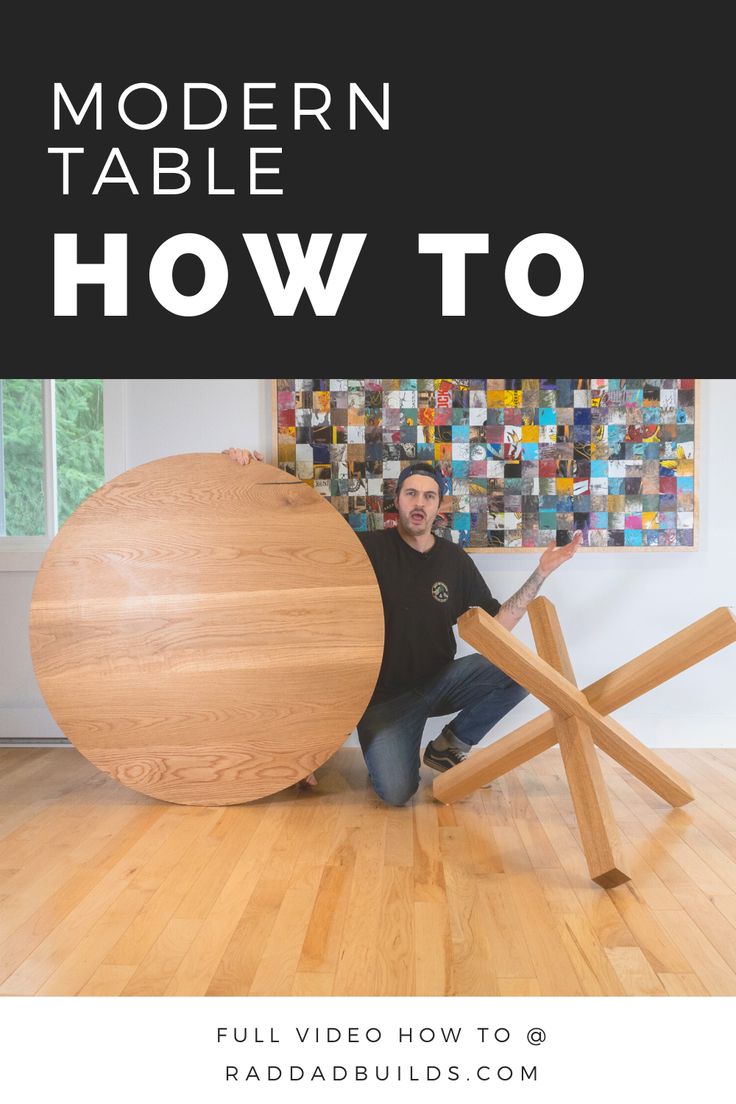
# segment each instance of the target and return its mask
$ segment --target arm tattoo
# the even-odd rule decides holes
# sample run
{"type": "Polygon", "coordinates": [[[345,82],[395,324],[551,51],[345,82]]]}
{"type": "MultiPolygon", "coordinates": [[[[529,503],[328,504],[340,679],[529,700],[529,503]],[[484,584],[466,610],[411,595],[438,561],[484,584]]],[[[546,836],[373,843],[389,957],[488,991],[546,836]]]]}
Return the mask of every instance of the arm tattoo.
{"type": "Polygon", "coordinates": [[[499,614],[504,612],[519,620],[526,611],[528,605],[534,598],[538,592],[544,580],[544,576],[536,569],[517,592],[502,604],[499,614]]]}

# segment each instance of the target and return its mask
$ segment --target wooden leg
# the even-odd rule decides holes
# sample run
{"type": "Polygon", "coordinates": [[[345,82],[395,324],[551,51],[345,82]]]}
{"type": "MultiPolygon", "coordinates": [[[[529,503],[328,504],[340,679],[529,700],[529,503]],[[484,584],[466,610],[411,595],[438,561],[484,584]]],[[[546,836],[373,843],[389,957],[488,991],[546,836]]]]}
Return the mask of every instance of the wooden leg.
{"type": "Polygon", "coordinates": [[[437,775],[433,784],[433,796],[443,803],[454,802],[529,760],[557,743],[557,735],[550,712],[546,712],[485,748],[479,749],[463,762],[444,773],[437,775]]]}
{"type": "MultiPolygon", "coordinates": [[[[613,816],[605,783],[589,726],[576,717],[565,718],[555,715],[555,725],[591,880],[607,889],[630,880],[621,865],[619,832],[613,816]]],[[[545,598],[539,598],[530,604],[528,611],[538,654],[574,684],[575,676],[554,605],[545,598]]]]}
{"type": "MultiPolygon", "coordinates": [[[[730,607],[720,607],[584,689],[583,693],[589,702],[598,712],[609,713],[728,645],[736,641],[736,616],[730,607]]],[[[680,806],[693,800],[693,794],[686,781],[657,755],[639,741],[618,722],[609,717],[612,726],[607,732],[596,731],[593,738],[599,747],[672,805],[680,806]]]]}
{"type": "Polygon", "coordinates": [[[736,616],[730,607],[720,607],[582,690],[590,704],[600,713],[608,714],[718,651],[736,640],[736,616]]]}
{"type": "MultiPolygon", "coordinates": [[[[729,607],[721,607],[584,689],[583,693],[594,708],[607,713],[619,708],[646,690],[651,689],[736,640],[736,619],[729,607]],[[666,664],[661,661],[663,652],[666,656],[666,664]]],[[[552,711],[548,711],[487,747],[476,751],[470,760],[437,777],[432,788],[438,800],[448,803],[457,800],[557,743],[552,711]]],[[[693,798],[688,785],[676,772],[620,726],[617,740],[606,742],[596,741],[600,747],[666,800],[675,805],[685,804],[693,798]]]]}
{"type": "Polygon", "coordinates": [[[580,832],[581,840],[591,879],[604,888],[610,888],[628,881],[630,876],[623,871],[620,850],[620,839],[597,755],[589,729],[575,717],[562,721],[558,730],[560,748],[580,832]]]}
{"type": "Polygon", "coordinates": [[[606,730],[595,730],[592,735],[597,746],[671,805],[677,808],[694,800],[694,795],[685,779],[659,756],[635,737],[617,721],[609,717],[606,730]]]}
{"type": "Polygon", "coordinates": [[[693,795],[684,779],[658,756],[638,741],[617,721],[600,715],[591,705],[586,696],[553,667],[530,650],[480,608],[474,608],[465,613],[458,621],[459,635],[556,712],[564,716],[574,716],[588,725],[598,746],[626,767],[672,805],[679,806],[693,800],[693,795]]]}

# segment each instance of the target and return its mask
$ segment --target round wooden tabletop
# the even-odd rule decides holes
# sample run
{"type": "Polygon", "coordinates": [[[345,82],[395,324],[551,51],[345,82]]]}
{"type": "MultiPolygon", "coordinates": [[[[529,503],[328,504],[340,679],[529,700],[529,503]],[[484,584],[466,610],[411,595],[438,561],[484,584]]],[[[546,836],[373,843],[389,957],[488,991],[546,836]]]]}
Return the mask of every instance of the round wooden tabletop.
{"type": "Polygon", "coordinates": [[[219,454],[189,454],[165,458],[128,470],[88,497],[62,527],[46,554],[33,591],[30,620],[31,648],[36,676],[49,709],[63,732],[88,759],[125,785],[163,800],[196,805],[224,805],[256,799],[296,783],[326,760],[348,736],[369,702],[382,660],[384,625],[381,597],[370,562],[349,525],[313,488],[273,466],[255,461],[244,467],[219,454]]]}

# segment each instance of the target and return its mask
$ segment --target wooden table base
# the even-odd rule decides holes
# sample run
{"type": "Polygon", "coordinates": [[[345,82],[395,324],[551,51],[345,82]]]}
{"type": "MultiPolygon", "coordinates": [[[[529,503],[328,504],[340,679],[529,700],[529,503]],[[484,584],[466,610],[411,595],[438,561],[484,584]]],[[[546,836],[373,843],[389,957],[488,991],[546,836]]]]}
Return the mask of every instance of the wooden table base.
{"type": "Polygon", "coordinates": [[[529,649],[480,608],[471,609],[457,621],[460,636],[548,706],[549,710],[435,779],[433,790],[436,799],[448,803],[461,798],[559,742],[591,878],[605,889],[629,880],[621,867],[618,833],[594,745],[602,749],[673,806],[681,806],[694,798],[684,778],[607,714],[736,640],[736,619],[729,607],[721,607],[585,689],[579,691],[554,605],[545,598],[537,598],[528,609],[538,655],[529,649]]]}

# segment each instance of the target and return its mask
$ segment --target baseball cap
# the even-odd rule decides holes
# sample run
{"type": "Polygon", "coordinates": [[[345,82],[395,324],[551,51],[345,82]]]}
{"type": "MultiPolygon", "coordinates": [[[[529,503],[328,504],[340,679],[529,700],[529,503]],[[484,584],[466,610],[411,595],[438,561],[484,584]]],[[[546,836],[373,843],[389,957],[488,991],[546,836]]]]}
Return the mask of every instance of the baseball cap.
{"type": "Polygon", "coordinates": [[[398,497],[401,487],[407,478],[413,475],[420,475],[427,476],[434,479],[438,485],[440,502],[446,493],[446,480],[439,467],[433,467],[427,463],[416,463],[405,467],[401,472],[397,480],[395,492],[395,496],[398,497]]]}

